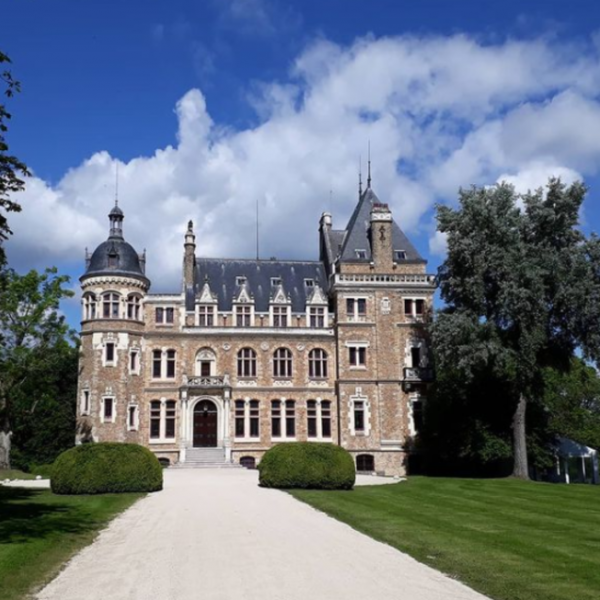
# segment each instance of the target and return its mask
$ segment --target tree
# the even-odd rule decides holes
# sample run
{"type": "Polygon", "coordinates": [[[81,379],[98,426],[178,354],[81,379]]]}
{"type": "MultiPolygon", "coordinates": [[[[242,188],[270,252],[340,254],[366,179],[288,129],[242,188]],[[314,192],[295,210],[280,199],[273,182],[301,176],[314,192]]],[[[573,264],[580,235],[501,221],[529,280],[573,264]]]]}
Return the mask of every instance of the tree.
{"type": "MultiPolygon", "coordinates": [[[[56,269],[48,269],[41,274],[34,270],[22,276],[9,268],[0,272],[0,374],[0,468],[10,468],[11,434],[11,419],[15,401],[22,389],[33,381],[43,381],[49,370],[53,368],[56,351],[65,341],[73,337],[73,333],[66,324],[64,316],[58,313],[60,299],[72,296],[73,292],[63,287],[70,279],[66,276],[58,276],[56,269]]],[[[29,410],[35,411],[38,395],[30,397],[29,410]]]]}
{"type": "Polygon", "coordinates": [[[576,183],[568,187],[557,179],[550,179],[546,189],[520,195],[508,184],[459,191],[459,209],[441,206],[437,208],[438,229],[447,235],[449,254],[439,270],[438,278],[442,298],[448,305],[438,316],[432,327],[432,338],[440,368],[457,370],[468,383],[485,369],[506,386],[506,399],[512,411],[513,476],[528,479],[526,416],[528,403],[542,401],[544,387],[543,370],[548,367],[566,369],[577,347],[596,362],[600,356],[600,242],[595,236],[586,239],[578,227],[578,216],[586,191],[584,184],[576,183]]]}
{"type": "MultiPolygon", "coordinates": [[[[5,135],[8,129],[7,123],[11,118],[11,114],[7,109],[4,103],[0,103],[0,266],[4,265],[6,261],[5,252],[3,246],[4,242],[12,232],[9,227],[7,218],[3,212],[17,212],[21,210],[21,206],[10,197],[15,193],[24,189],[24,182],[22,178],[30,175],[26,165],[17,158],[9,153],[5,135]]],[[[0,73],[0,78],[6,87],[4,93],[9,99],[14,93],[20,91],[20,83],[13,78],[10,70],[5,70],[0,73]]],[[[0,51],[0,63],[11,63],[10,58],[0,51]]]]}

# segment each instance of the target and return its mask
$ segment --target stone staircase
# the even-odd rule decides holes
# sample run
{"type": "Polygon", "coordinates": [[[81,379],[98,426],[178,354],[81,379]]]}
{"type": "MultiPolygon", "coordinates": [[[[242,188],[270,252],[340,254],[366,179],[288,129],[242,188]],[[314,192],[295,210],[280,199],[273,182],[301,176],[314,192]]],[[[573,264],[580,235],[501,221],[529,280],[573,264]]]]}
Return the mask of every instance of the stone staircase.
{"type": "Polygon", "coordinates": [[[227,462],[225,458],[225,450],[222,448],[188,448],[186,451],[186,457],[184,462],[180,462],[171,467],[177,469],[188,468],[242,468],[239,464],[235,463],[227,462]]]}

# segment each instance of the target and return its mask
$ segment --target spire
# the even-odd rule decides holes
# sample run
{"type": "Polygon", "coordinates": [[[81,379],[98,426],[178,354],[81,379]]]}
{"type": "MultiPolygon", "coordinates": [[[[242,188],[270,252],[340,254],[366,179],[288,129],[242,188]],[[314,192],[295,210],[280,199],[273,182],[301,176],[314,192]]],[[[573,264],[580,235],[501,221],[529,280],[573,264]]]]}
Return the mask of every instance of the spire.
{"type": "Polygon", "coordinates": [[[361,198],[362,194],[362,158],[359,154],[359,199],[361,198]]]}
{"type": "Polygon", "coordinates": [[[369,139],[368,146],[368,172],[367,185],[367,189],[371,189],[371,164],[370,145],[370,141],[369,139]]]}
{"type": "Polygon", "coordinates": [[[123,226],[124,214],[120,207],[116,203],[109,214],[110,230],[109,237],[114,237],[123,238],[123,226]]]}
{"type": "Polygon", "coordinates": [[[116,164],[115,185],[115,207],[118,207],[118,201],[119,181],[119,164],[117,160],[116,164]]]}

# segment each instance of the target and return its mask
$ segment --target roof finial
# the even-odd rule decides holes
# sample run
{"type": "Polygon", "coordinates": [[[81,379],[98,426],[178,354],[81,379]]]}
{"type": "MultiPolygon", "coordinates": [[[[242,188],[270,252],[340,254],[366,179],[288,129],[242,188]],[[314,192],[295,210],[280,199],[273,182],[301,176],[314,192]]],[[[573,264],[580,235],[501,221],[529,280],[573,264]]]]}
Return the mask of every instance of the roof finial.
{"type": "Polygon", "coordinates": [[[118,207],[118,195],[119,187],[118,189],[119,183],[119,164],[117,160],[116,165],[116,173],[115,178],[116,176],[115,185],[115,206],[118,207]]]}
{"type": "Polygon", "coordinates": [[[359,157],[359,200],[362,195],[362,158],[360,154],[359,157]]]}
{"type": "Polygon", "coordinates": [[[368,142],[368,172],[367,185],[367,189],[371,189],[371,165],[370,144],[370,139],[368,142]]]}

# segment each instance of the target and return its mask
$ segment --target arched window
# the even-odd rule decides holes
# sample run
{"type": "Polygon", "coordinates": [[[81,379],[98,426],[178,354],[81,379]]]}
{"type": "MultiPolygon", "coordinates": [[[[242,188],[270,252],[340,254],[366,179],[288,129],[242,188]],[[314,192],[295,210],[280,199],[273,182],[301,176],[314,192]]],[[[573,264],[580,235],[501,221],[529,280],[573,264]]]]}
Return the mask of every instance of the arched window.
{"type": "Polygon", "coordinates": [[[289,378],[292,377],[292,354],[290,350],[286,348],[279,348],[274,352],[273,367],[273,377],[289,378]]]}
{"type": "Polygon", "coordinates": [[[374,465],[374,456],[367,454],[361,454],[356,457],[356,467],[357,471],[369,472],[373,472],[375,470],[374,465]]]}
{"type": "Polygon", "coordinates": [[[140,320],[141,310],[141,300],[140,296],[135,294],[130,294],[127,299],[127,319],[140,320]]]}
{"type": "Polygon", "coordinates": [[[119,318],[119,304],[120,298],[119,294],[110,292],[106,293],[102,296],[102,302],[103,318],[119,318]]]}
{"type": "Polygon", "coordinates": [[[96,297],[93,293],[89,293],[84,295],[83,301],[84,305],[83,318],[84,320],[95,319],[96,317],[96,297]]]}
{"type": "Polygon", "coordinates": [[[237,359],[237,371],[238,377],[256,377],[256,352],[251,348],[243,348],[238,352],[237,359]]]}
{"type": "Polygon", "coordinates": [[[197,352],[195,362],[195,375],[198,377],[210,377],[216,375],[216,355],[210,348],[202,348],[197,352]]]}
{"type": "Polygon", "coordinates": [[[254,457],[250,456],[245,456],[240,459],[240,465],[248,469],[255,469],[256,467],[256,460],[254,457]]]}
{"type": "Polygon", "coordinates": [[[328,359],[327,354],[322,348],[315,348],[309,352],[309,378],[327,378],[327,363],[328,359]]]}

